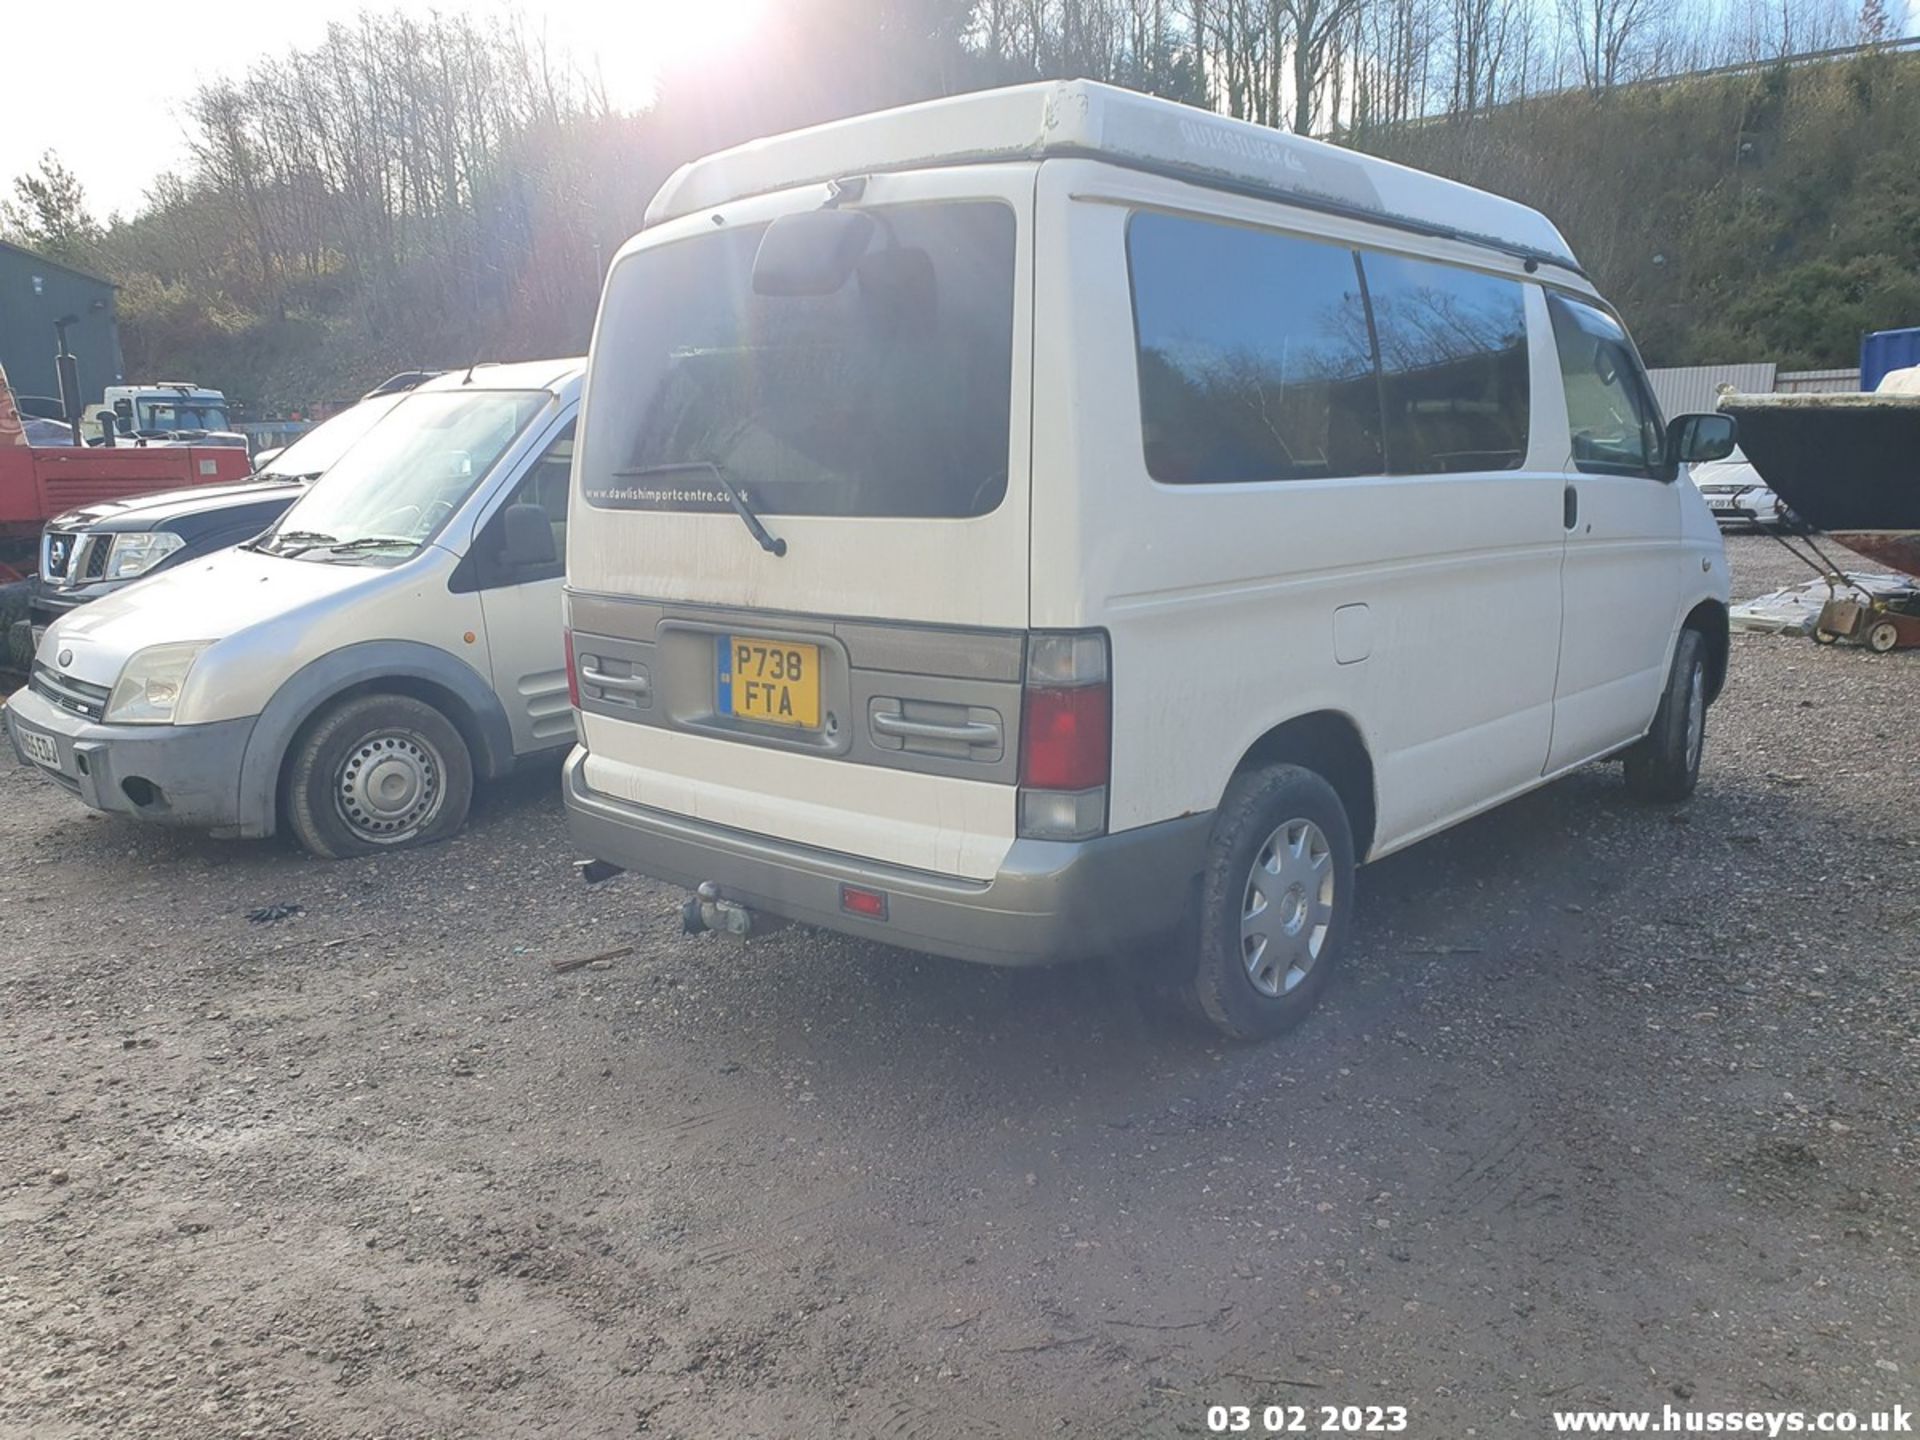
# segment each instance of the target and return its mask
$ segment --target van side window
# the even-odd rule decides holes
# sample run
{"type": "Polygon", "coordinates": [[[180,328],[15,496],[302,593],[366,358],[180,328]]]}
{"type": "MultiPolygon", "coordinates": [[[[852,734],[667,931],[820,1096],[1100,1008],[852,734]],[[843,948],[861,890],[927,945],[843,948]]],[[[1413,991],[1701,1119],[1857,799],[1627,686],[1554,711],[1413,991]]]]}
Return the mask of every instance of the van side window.
{"type": "Polygon", "coordinates": [[[565,554],[568,501],[576,421],[570,420],[526,471],[510,495],[496,508],[476,549],[484,567],[484,584],[489,588],[497,585],[523,583],[562,574],[565,554]],[[537,505],[545,511],[554,539],[554,554],[562,558],[550,569],[542,568],[538,573],[514,572],[504,562],[506,510],[515,505],[537,505]]]}
{"type": "Polygon", "coordinates": [[[1130,220],[1128,235],[1146,465],[1153,478],[1164,483],[1246,482],[1378,474],[1382,471],[1381,415],[1365,306],[1351,249],[1286,235],[1153,212],[1138,212],[1130,220]]]}
{"type": "Polygon", "coordinates": [[[1637,355],[1620,323],[1609,313],[1550,291],[1547,297],[1566,399],[1574,465],[1580,472],[1657,476],[1663,450],[1662,425],[1637,355]]]}
{"type": "Polygon", "coordinates": [[[1524,295],[1521,283],[1452,266],[1368,250],[1361,257],[1379,350],[1387,470],[1397,475],[1516,469],[1526,457],[1529,430],[1529,365],[1524,295]]]}

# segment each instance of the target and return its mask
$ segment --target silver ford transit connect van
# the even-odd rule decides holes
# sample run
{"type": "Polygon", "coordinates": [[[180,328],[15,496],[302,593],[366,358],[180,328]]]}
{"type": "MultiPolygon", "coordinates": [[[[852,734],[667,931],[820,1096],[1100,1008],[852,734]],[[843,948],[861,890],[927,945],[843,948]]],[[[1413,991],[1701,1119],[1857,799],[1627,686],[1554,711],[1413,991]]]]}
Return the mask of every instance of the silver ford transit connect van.
{"type": "Polygon", "coordinates": [[[574,429],[583,365],[576,359],[475,367],[423,383],[330,466],[270,528],[250,542],[147,577],[57,620],[38,645],[28,687],[7,700],[6,725],[17,754],[89,807],[116,815],[249,837],[289,831],[311,854],[336,859],[442,839],[464,824],[475,782],[505,774],[522,757],[568,745],[574,732],[563,657],[560,585],[574,429]]]}

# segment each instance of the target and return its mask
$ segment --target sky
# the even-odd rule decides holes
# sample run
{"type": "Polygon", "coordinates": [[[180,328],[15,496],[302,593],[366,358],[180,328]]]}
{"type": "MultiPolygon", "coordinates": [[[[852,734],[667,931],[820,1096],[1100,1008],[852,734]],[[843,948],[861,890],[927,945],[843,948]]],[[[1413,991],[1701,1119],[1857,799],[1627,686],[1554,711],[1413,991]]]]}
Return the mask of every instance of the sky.
{"type": "MultiPolygon", "coordinates": [[[[329,22],[349,21],[370,2],[385,12],[502,12],[508,0],[197,0],[185,7],[148,0],[94,0],[83,8],[84,24],[59,5],[0,0],[0,196],[11,197],[11,180],[34,167],[50,147],[81,180],[92,210],[99,218],[136,211],[155,175],[185,168],[189,159],[179,107],[203,80],[244,75],[251,63],[319,42],[329,22]]],[[[519,0],[516,11],[582,70],[598,73],[613,104],[636,109],[650,99],[656,74],[692,61],[723,61],[729,49],[747,41],[769,7],[793,0],[519,0]]],[[[1904,34],[1920,27],[1920,0],[1909,0],[1904,34]]]]}
{"type": "MultiPolygon", "coordinates": [[[[351,21],[369,0],[196,0],[189,6],[97,0],[83,7],[84,24],[61,5],[0,2],[0,192],[10,196],[12,178],[32,169],[50,147],[79,178],[96,216],[136,211],[155,174],[185,169],[188,158],[180,107],[203,80],[244,75],[251,63],[319,42],[329,22],[351,21]]],[[[598,68],[612,103],[626,109],[646,104],[657,73],[685,61],[717,57],[751,35],[758,17],[772,0],[522,0],[516,7],[527,23],[586,72],[598,68]]],[[[386,13],[501,13],[502,0],[379,0],[377,8],[386,13]]]]}

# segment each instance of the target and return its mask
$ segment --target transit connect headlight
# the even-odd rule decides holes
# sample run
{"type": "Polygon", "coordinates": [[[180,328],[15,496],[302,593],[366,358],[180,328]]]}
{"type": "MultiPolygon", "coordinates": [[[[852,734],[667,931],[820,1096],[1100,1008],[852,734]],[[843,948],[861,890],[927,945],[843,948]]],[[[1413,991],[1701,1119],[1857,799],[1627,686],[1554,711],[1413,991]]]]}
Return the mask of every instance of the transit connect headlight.
{"type": "Polygon", "coordinates": [[[185,542],[179,535],[168,532],[142,532],[117,535],[113,540],[105,576],[108,580],[127,580],[143,574],[183,547],[185,542]]]}
{"type": "Polygon", "coordinates": [[[160,644],[140,650],[129,659],[112,691],[103,719],[109,723],[170,723],[190,670],[201,652],[214,642],[206,640],[160,644]]]}

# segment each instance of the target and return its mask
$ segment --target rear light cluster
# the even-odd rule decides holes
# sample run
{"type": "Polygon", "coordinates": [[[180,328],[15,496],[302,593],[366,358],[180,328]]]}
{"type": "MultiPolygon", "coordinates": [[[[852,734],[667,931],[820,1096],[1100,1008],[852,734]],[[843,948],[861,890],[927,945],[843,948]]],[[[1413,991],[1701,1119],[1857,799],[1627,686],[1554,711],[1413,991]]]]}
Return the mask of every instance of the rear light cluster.
{"type": "Polygon", "coordinates": [[[582,703],[571,628],[563,629],[564,655],[568,693],[571,706],[577,711],[581,708],[582,703]]]}
{"type": "Polygon", "coordinates": [[[1028,641],[1022,724],[1018,833],[1025,838],[1057,840],[1082,840],[1105,833],[1111,760],[1111,681],[1108,642],[1104,632],[1034,633],[1028,641]]]}

